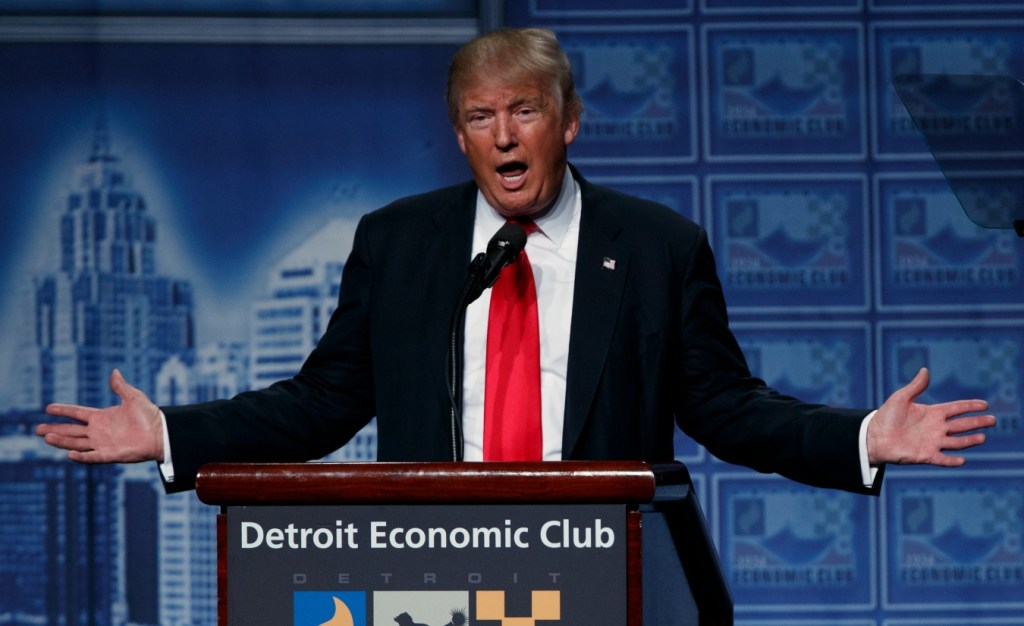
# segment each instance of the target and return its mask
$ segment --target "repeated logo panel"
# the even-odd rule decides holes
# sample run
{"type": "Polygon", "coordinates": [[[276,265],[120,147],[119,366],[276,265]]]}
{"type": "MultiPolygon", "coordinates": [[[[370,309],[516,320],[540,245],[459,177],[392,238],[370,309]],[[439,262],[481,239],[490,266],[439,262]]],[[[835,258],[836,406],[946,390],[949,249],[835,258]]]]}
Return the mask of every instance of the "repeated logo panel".
{"type": "Polygon", "coordinates": [[[885,510],[883,517],[885,564],[883,575],[886,607],[936,610],[972,609],[981,604],[989,608],[1024,609],[1024,597],[1019,593],[1024,574],[1023,530],[1020,521],[1024,508],[1024,475],[1017,469],[1001,472],[947,473],[938,481],[934,475],[906,473],[891,480],[883,501],[885,510]]]}
{"type": "Polygon", "coordinates": [[[707,196],[713,230],[713,246],[732,310],[781,311],[866,310],[868,306],[868,276],[866,272],[866,243],[867,221],[866,183],[863,177],[843,175],[787,175],[772,176],[709,176],[707,196]]]}
{"type": "Polygon", "coordinates": [[[719,517],[716,540],[726,577],[734,593],[741,594],[751,609],[789,608],[795,612],[818,610],[825,604],[832,608],[871,608],[875,602],[874,569],[874,530],[870,522],[875,502],[846,493],[820,490],[794,484],[781,479],[720,473],[714,477],[714,511],[719,517]]]}
{"type": "MultiPolygon", "coordinates": [[[[1020,311],[1024,305],[1024,245],[1011,231],[980,228],[967,218],[945,179],[938,175],[880,175],[876,180],[876,201],[879,238],[875,245],[876,256],[878,305],[880,310],[922,311],[937,310],[968,312],[1020,311]]],[[[995,195],[1006,192],[999,179],[992,179],[984,192],[995,195]]]]}
{"type": "Polygon", "coordinates": [[[693,64],[694,46],[692,29],[684,26],[662,29],[599,28],[567,29],[560,32],[560,39],[573,64],[576,86],[585,104],[579,135],[573,149],[573,160],[579,163],[643,163],[648,164],[693,162],[696,158],[695,113],[693,64]]]}
{"type": "Polygon", "coordinates": [[[762,25],[708,26],[705,32],[705,96],[704,127],[707,160],[712,161],[785,160],[816,160],[823,152],[842,160],[862,158],[866,152],[861,27],[856,22],[766,27],[762,25]]]}

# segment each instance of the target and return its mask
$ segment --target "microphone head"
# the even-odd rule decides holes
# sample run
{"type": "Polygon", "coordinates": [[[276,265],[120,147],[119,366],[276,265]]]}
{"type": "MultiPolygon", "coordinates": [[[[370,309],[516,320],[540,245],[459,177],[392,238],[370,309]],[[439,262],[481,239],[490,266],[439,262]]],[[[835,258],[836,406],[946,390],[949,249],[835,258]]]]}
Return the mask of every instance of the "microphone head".
{"type": "Polygon", "coordinates": [[[490,288],[495,282],[502,269],[514,261],[518,255],[525,247],[527,236],[526,230],[521,224],[510,221],[503,225],[492,237],[488,244],[485,252],[478,253],[471,263],[463,295],[460,300],[460,307],[463,308],[478,298],[484,290],[490,288]]]}
{"type": "Polygon", "coordinates": [[[487,247],[488,256],[499,253],[499,249],[504,251],[501,253],[502,257],[507,257],[506,263],[511,262],[525,246],[527,238],[526,232],[522,225],[516,222],[510,221],[501,227],[490,240],[487,247]]]}
{"type": "Polygon", "coordinates": [[[492,286],[503,268],[513,262],[526,245],[527,235],[521,224],[514,222],[508,222],[497,231],[488,244],[484,269],[481,282],[481,290],[492,286]]]}

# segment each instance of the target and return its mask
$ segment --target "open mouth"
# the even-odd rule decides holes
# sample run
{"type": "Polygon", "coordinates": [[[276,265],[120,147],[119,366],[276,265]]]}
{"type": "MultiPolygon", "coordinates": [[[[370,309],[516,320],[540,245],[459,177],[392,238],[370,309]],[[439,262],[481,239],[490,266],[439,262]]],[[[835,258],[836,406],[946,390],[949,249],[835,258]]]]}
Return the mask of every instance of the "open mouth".
{"type": "Polygon", "coordinates": [[[523,178],[527,170],[527,166],[521,162],[510,162],[501,165],[497,169],[497,173],[509,184],[516,184],[523,178]]]}

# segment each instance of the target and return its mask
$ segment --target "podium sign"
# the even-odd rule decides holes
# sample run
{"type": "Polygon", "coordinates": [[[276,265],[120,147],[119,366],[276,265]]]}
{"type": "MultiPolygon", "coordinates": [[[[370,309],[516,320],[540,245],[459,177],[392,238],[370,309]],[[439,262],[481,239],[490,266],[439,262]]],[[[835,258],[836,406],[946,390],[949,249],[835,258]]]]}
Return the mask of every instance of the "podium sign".
{"type": "Polygon", "coordinates": [[[529,626],[561,624],[610,624],[625,626],[730,626],[733,622],[732,600],[686,468],[678,462],[654,466],[638,461],[566,461],[538,463],[409,463],[213,464],[200,469],[196,490],[201,501],[222,507],[218,519],[218,625],[283,624],[322,626],[529,626]]]}
{"type": "Polygon", "coordinates": [[[626,624],[626,507],[622,505],[493,505],[425,506],[366,505],[362,506],[236,506],[227,508],[227,567],[234,573],[228,583],[228,621],[231,625],[264,623],[305,625],[338,624],[373,625],[403,623],[397,616],[408,614],[410,624],[502,624],[505,618],[553,620],[568,624],[626,624]]]}

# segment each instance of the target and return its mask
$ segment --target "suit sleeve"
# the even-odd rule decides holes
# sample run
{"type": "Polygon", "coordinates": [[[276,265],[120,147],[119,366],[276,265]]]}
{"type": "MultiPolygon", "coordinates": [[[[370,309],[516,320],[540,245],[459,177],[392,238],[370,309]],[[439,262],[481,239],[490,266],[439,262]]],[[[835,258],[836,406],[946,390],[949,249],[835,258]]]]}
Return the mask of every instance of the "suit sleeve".
{"type": "Polygon", "coordinates": [[[370,294],[372,287],[371,255],[364,219],[357,228],[352,251],[344,267],[338,305],[323,336],[296,376],[274,384],[266,389],[242,393],[231,399],[177,407],[162,407],[167,419],[175,476],[174,483],[164,483],[168,493],[194,489],[196,475],[203,464],[213,462],[278,462],[301,461],[319,458],[339,448],[360,430],[375,415],[374,390],[369,335],[370,294]]]}
{"type": "Polygon", "coordinates": [[[701,231],[691,257],[684,265],[687,269],[683,279],[678,358],[674,368],[678,377],[673,387],[679,391],[675,401],[677,421],[683,430],[722,460],[751,467],[761,472],[776,473],[806,484],[862,492],[876,493],[881,482],[880,476],[873,488],[864,488],[861,478],[858,439],[860,424],[869,411],[860,409],[842,409],[807,403],[778,393],[751,375],[738,343],[729,328],[723,292],[715,268],[715,261],[705,233],[701,231]]]}

